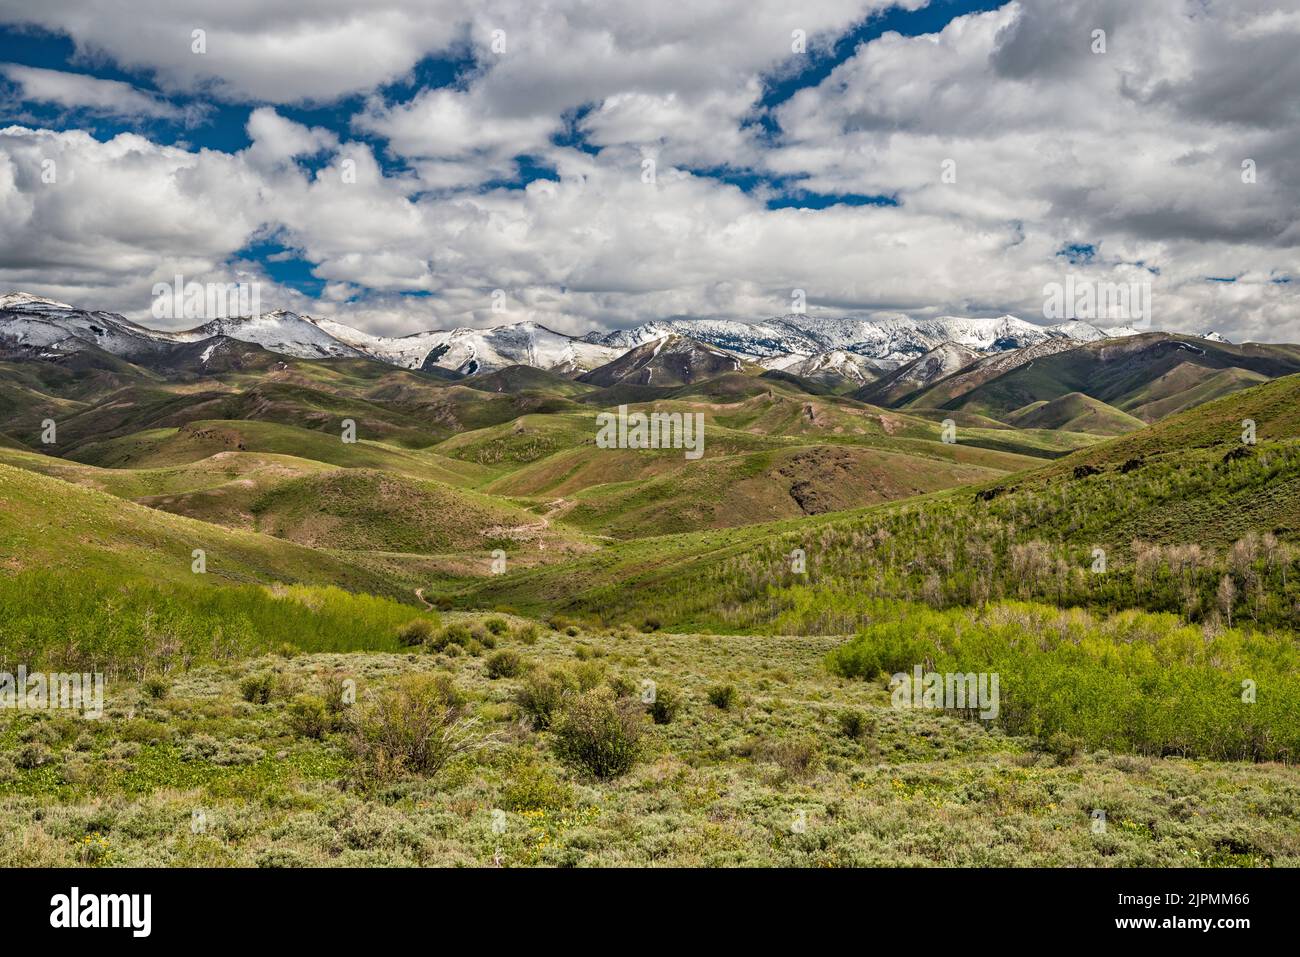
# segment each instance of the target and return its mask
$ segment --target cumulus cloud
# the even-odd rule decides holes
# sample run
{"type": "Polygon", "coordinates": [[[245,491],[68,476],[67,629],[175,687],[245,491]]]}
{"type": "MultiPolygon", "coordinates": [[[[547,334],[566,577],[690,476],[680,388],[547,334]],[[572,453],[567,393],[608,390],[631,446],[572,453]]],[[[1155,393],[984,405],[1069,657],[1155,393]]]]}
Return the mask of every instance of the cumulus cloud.
{"type": "Polygon", "coordinates": [[[318,302],[267,281],[286,307],[319,312],[385,334],[531,318],[571,333],[677,315],[757,319],[788,311],[793,289],[804,290],[814,314],[1041,314],[1044,286],[1063,277],[1152,283],[1156,327],[1221,332],[1235,339],[1300,340],[1294,281],[1300,237],[1300,165],[1294,49],[1300,24],[1289,4],[1267,0],[1020,0],[988,13],[959,17],[934,36],[884,35],[860,46],[826,76],[769,110],[763,96],[773,76],[798,72],[792,31],[823,47],[885,4],[836,0],[810,5],[725,0],[703,11],[635,3],[527,5],[506,0],[439,8],[386,2],[360,8],[325,2],[293,18],[280,5],[205,16],[183,1],[158,13],[169,40],[189,51],[190,22],[208,29],[208,56],[178,55],[101,22],[113,0],[91,7],[56,2],[22,16],[59,25],[85,50],[152,73],[163,86],[253,101],[246,128],[252,145],[234,154],[163,146],[136,134],[100,141],[81,131],[0,130],[0,283],[142,315],[151,283],[182,273],[260,270],[239,257],[251,241],[273,238],[326,283],[318,302]],[[453,86],[402,93],[375,89],[438,50],[455,50],[467,66],[453,86]],[[367,93],[349,128],[303,126],[269,104],[367,93]],[[768,208],[781,186],[832,200],[825,208],[768,208]],[[344,26],[355,42],[321,70],[309,39],[329,45],[344,26]],[[722,166],[779,185],[747,190],[708,172],[722,166]],[[508,189],[522,155],[551,175],[508,189]],[[834,204],[846,194],[889,195],[897,205],[834,204]],[[60,170],[57,184],[40,178],[47,158],[60,170]],[[505,315],[490,310],[495,289],[507,295],[505,315]]]}
{"type": "Polygon", "coordinates": [[[149,118],[193,122],[204,110],[194,107],[180,107],[122,81],[106,80],[82,74],[34,67],[11,63],[0,64],[0,74],[14,87],[12,95],[16,100],[49,104],[72,110],[84,110],[91,113],[124,118],[149,118]]]}

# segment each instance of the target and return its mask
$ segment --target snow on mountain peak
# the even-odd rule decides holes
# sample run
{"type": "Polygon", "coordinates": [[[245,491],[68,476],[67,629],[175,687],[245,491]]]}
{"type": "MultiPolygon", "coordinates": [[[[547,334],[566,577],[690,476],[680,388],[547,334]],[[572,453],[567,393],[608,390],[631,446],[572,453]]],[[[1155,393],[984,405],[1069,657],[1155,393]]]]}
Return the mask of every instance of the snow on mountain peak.
{"type": "Polygon", "coordinates": [[[72,306],[58,301],[33,295],[25,292],[15,291],[0,296],[0,310],[23,309],[41,309],[73,310],[72,306]]]}

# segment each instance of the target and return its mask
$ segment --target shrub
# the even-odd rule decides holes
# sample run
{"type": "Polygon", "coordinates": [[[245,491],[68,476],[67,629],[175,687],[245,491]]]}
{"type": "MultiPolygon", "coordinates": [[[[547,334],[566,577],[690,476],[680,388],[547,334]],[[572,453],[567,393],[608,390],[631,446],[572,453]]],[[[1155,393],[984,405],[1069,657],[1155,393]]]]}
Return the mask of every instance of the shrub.
{"type": "Polygon", "coordinates": [[[495,617],[485,620],[484,625],[489,632],[494,635],[501,635],[506,633],[509,627],[508,623],[505,619],[498,617],[495,617]]]}
{"type": "Polygon", "coordinates": [[[327,676],[323,680],[323,693],[322,697],[326,711],[331,716],[332,722],[337,725],[352,706],[356,689],[342,673],[335,673],[327,676]]]}
{"type": "Polygon", "coordinates": [[[799,740],[782,740],[764,749],[764,757],[778,765],[790,777],[801,778],[811,774],[819,763],[820,754],[814,741],[801,739],[799,740]]]}
{"type": "Polygon", "coordinates": [[[617,674],[610,677],[606,682],[608,686],[617,698],[632,697],[638,693],[638,687],[632,680],[621,674],[617,674]]]}
{"type": "Polygon", "coordinates": [[[531,622],[518,628],[514,633],[514,639],[519,642],[526,645],[531,645],[535,644],[539,637],[539,629],[536,624],[531,622]]]}
{"type": "Polygon", "coordinates": [[[662,626],[661,621],[656,617],[647,617],[643,622],[641,626],[642,633],[652,633],[658,631],[662,626]]]}
{"type": "Polygon", "coordinates": [[[473,641],[473,637],[468,627],[460,623],[454,623],[445,627],[435,636],[431,637],[426,644],[431,650],[442,651],[452,644],[465,648],[473,641]]]}
{"type": "Polygon", "coordinates": [[[1059,731],[1047,736],[1039,745],[1039,749],[1051,755],[1060,764],[1067,764],[1073,761],[1083,748],[1083,743],[1078,737],[1059,731]]]}
{"type": "Polygon", "coordinates": [[[18,752],[14,759],[14,763],[20,768],[33,769],[45,765],[53,758],[53,754],[44,743],[33,741],[24,745],[18,752]]]}
{"type": "Polygon", "coordinates": [[[534,727],[540,730],[547,730],[567,699],[579,690],[577,679],[567,671],[556,668],[537,668],[528,674],[516,695],[516,701],[523,712],[531,721],[534,727]]]}
{"type": "Polygon", "coordinates": [[[552,615],[547,619],[547,623],[552,630],[559,631],[564,631],[573,624],[569,619],[559,615],[552,615]]]}
{"type": "Polygon", "coordinates": [[[523,661],[519,654],[510,650],[502,650],[494,653],[486,660],[486,672],[491,679],[516,677],[523,668],[523,661]]]}
{"type": "Polygon", "coordinates": [[[874,723],[863,712],[855,710],[847,710],[838,714],[837,720],[841,733],[850,739],[859,740],[867,736],[874,727],[874,723]]]}
{"type": "Polygon", "coordinates": [[[321,740],[330,729],[331,721],[325,700],[315,695],[298,695],[289,703],[287,715],[290,727],[298,736],[321,740]]]}
{"type": "Polygon", "coordinates": [[[167,681],[160,676],[151,676],[144,681],[142,685],[142,689],[146,696],[155,700],[160,700],[166,697],[169,691],[169,685],[167,681]]]}
{"type": "Polygon", "coordinates": [[[574,799],[572,789],[565,783],[559,780],[552,771],[543,765],[532,761],[520,761],[510,768],[509,781],[503,789],[500,801],[502,809],[510,811],[558,810],[572,806],[574,799]]]}
{"type": "Polygon", "coordinates": [[[720,710],[730,710],[737,701],[737,691],[733,685],[726,684],[724,685],[714,685],[708,688],[706,693],[709,701],[720,710]]]}
{"type": "Polygon", "coordinates": [[[610,778],[623,774],[631,768],[637,759],[643,719],[639,703],[629,699],[617,699],[609,688],[598,688],[581,695],[569,702],[554,725],[556,752],[561,759],[583,768],[598,778],[610,778]]]}
{"type": "Polygon", "coordinates": [[[407,623],[399,629],[397,635],[399,644],[405,647],[412,647],[427,644],[433,636],[435,627],[433,622],[426,618],[417,618],[407,623]]]}
{"type": "Polygon", "coordinates": [[[488,742],[476,733],[477,720],[464,716],[458,697],[444,676],[413,675],[402,679],[379,694],[360,716],[352,740],[354,754],[380,779],[411,773],[431,777],[437,774],[453,757],[482,748],[488,742]]]}
{"type": "Polygon", "coordinates": [[[584,692],[592,689],[601,684],[605,679],[606,667],[603,662],[595,661],[584,661],[573,666],[573,673],[578,683],[579,689],[584,692]]]}
{"type": "Polygon", "coordinates": [[[681,697],[671,686],[657,685],[655,689],[655,699],[647,705],[647,710],[655,724],[663,725],[671,723],[678,713],[681,706],[681,697]]]}
{"type": "Polygon", "coordinates": [[[256,704],[265,704],[269,702],[276,688],[276,677],[273,673],[268,672],[259,674],[247,676],[239,683],[240,696],[246,701],[256,704]]]}

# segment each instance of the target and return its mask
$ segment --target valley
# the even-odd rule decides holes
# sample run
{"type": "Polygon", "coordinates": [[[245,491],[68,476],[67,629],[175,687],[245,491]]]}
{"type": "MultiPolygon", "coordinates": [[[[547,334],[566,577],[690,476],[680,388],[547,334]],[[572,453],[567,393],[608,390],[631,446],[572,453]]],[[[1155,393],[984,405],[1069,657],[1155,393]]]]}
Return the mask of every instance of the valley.
{"type": "Polygon", "coordinates": [[[0,856],[6,864],[89,865],[1280,866],[1300,864],[1300,677],[1300,346],[1015,319],[666,321],[572,337],[533,323],[377,338],[332,321],[279,312],[163,333],[110,314],[16,293],[0,297],[0,668],[105,673],[107,714],[99,723],[55,713],[0,712],[0,856]],[[894,706],[889,679],[918,665],[937,672],[1001,675],[998,717],[894,706]],[[678,449],[601,448],[597,414],[626,410],[702,416],[705,441],[698,461],[678,449]],[[188,829],[196,808],[211,826],[188,829]]]}

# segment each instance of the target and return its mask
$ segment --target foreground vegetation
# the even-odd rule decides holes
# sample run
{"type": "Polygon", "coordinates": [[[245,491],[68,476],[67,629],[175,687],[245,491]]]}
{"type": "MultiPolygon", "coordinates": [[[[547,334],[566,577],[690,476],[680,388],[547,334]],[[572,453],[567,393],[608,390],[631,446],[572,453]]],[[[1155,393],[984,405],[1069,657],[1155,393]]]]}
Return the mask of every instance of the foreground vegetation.
{"type": "Polygon", "coordinates": [[[944,712],[894,709],[882,683],[837,676],[825,664],[844,638],[728,637],[636,632],[590,633],[558,621],[559,630],[507,616],[452,616],[407,633],[421,642],[402,652],[284,654],[210,664],[110,685],[106,717],[97,722],[32,713],[0,717],[0,864],[116,866],[490,865],[853,866],[862,865],[1283,866],[1300,864],[1300,782],[1291,766],[1147,757],[1012,734],[944,712]],[[659,709],[641,702],[646,680],[676,705],[659,709]],[[355,705],[337,704],[348,680],[355,681],[355,705]],[[544,727],[536,719],[549,700],[556,709],[544,727]]]}

